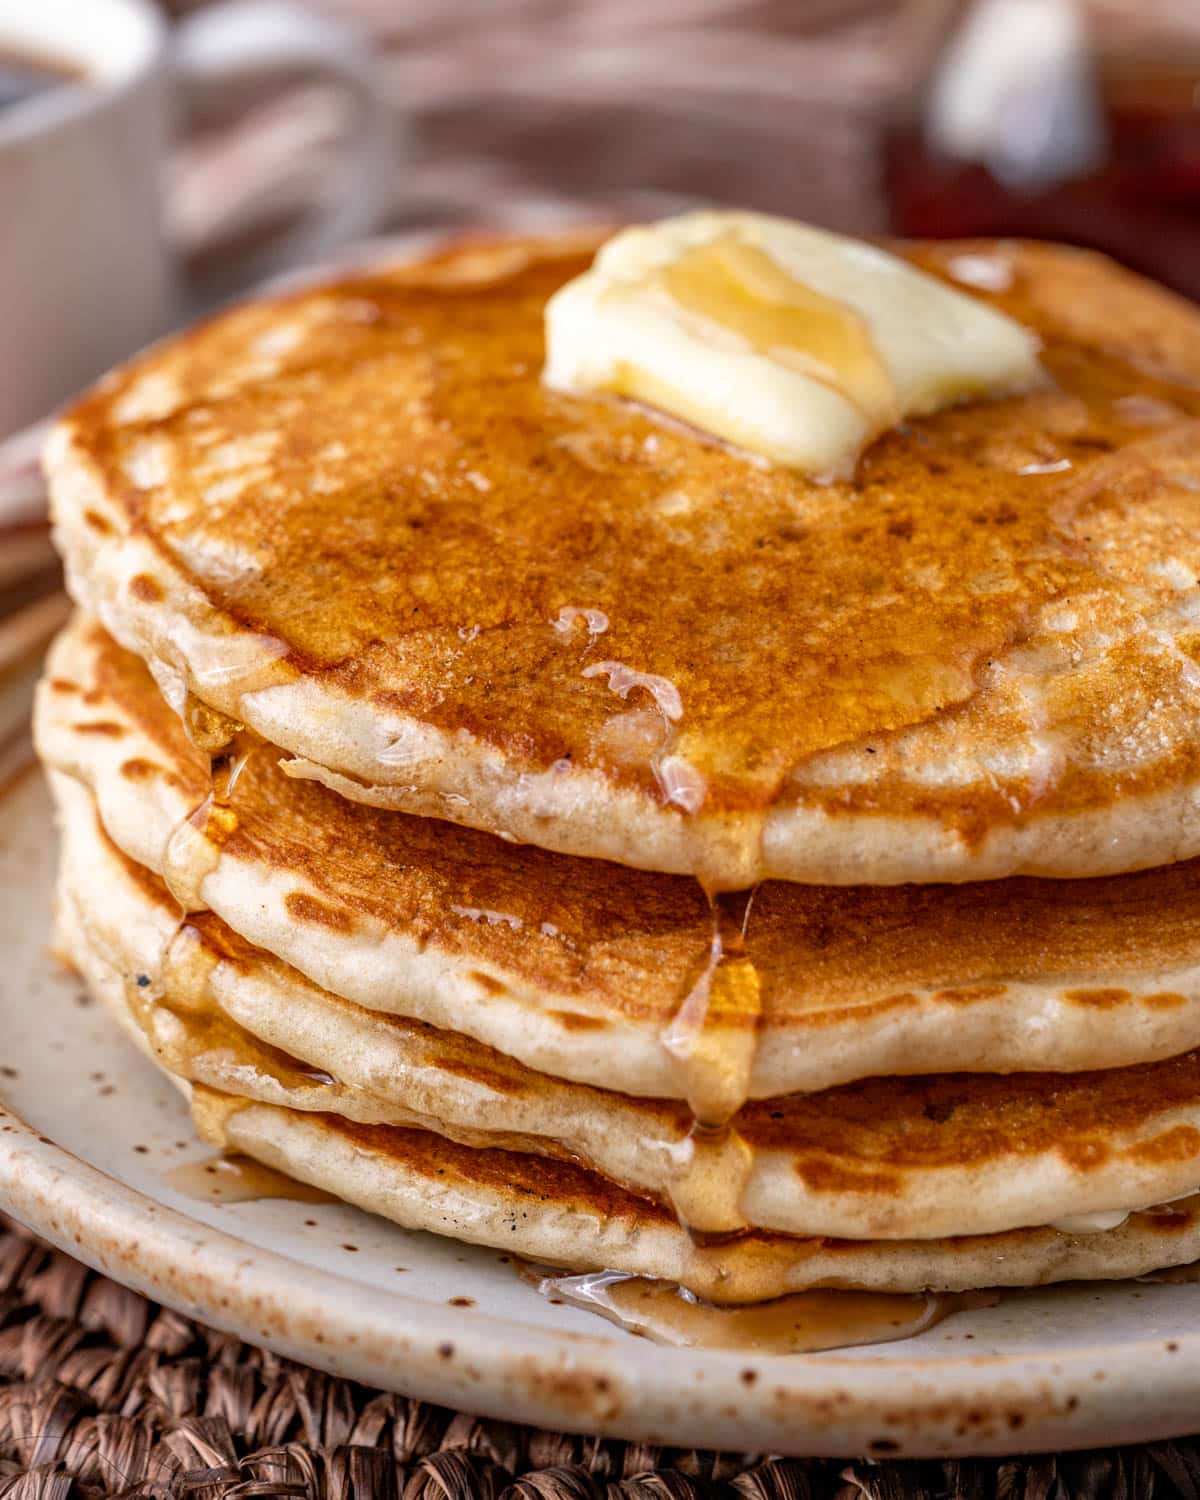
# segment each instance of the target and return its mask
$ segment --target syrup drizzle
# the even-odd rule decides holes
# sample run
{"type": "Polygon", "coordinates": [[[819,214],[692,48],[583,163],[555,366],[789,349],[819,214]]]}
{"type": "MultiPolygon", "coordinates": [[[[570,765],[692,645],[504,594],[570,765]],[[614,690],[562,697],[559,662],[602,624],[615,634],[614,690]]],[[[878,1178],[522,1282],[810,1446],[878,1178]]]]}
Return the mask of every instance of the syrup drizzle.
{"type": "Polygon", "coordinates": [[[566,1276],[537,1266],[518,1265],[518,1272],[543,1295],[594,1312],[630,1332],[664,1345],[779,1355],[890,1342],[917,1336],[957,1311],[996,1305],[998,1293],[909,1294],[832,1290],[805,1291],[754,1304],[724,1306],[706,1302],[673,1283],[608,1271],[566,1276]]]}
{"type": "Polygon", "coordinates": [[[658,273],[667,295],[697,321],[716,324],[736,340],[759,353],[800,370],[833,389],[860,412],[872,431],[888,427],[899,421],[900,409],[895,383],[863,317],[850,305],[825,295],[790,275],[763,248],[740,239],[734,232],[695,247],[658,273]]]}
{"type": "Polygon", "coordinates": [[[236,787],[258,743],[239,722],[226,717],[189,693],[184,706],[183,725],[192,743],[209,757],[209,789],[203,799],[168,836],[161,860],[162,879],[181,908],[181,916],[207,908],[201,893],[203,882],[216,866],[222,844],[237,830],[238,818],[232,805],[236,787]]]}
{"type": "Polygon", "coordinates": [[[740,1202],[752,1165],[752,1153],[732,1123],[750,1094],[761,1016],[761,982],[747,947],[747,935],[756,887],[736,892],[706,892],[712,916],[711,940],[703,967],[662,1034],[661,1043],[679,1071],[692,1122],[688,1134],[673,1151],[668,1193],[678,1221],[697,1240],[711,1244],[713,1236],[738,1235],[749,1228],[740,1202]]]}
{"type": "MultiPolygon", "coordinates": [[[[172,1070],[194,1080],[193,1111],[199,1132],[215,1144],[227,1139],[228,1117],[245,1106],[246,1073],[281,1097],[301,1088],[329,1089],[334,1108],[339,1084],[332,1076],[260,1041],[225,1014],[214,996],[211,979],[218,960],[189,917],[207,907],[200,890],[219,860],[222,845],[237,830],[236,789],[258,742],[239,724],[189,696],[183,717],[190,739],[209,756],[209,792],[168,837],[162,861],[164,879],[180,907],[180,920],[160,954],[158,985],[133,991],[134,1012],[160,1052],[170,1054],[172,1070]]],[[[751,1230],[740,1203],[752,1166],[752,1153],[734,1124],[750,1093],[762,1010],[761,982],[746,943],[756,887],[730,892],[704,888],[712,918],[709,948],[660,1040],[679,1074],[693,1122],[672,1152],[667,1192],[679,1222],[689,1235],[696,1255],[720,1254],[720,1246],[751,1230]]],[[[566,1276],[541,1272],[531,1278],[543,1293],[599,1313],[635,1333],[671,1345],[786,1354],[913,1337],[963,1306],[980,1305],[978,1297],[908,1296],[836,1291],[802,1292],[761,1303],[727,1308],[704,1302],[679,1285],[611,1272],[566,1276]]],[[[167,1179],[175,1190],[206,1201],[228,1203],[274,1198],[323,1203],[336,1199],[249,1159],[224,1153],[172,1170],[167,1179]]],[[[675,725],[656,703],[670,742],[675,725]]]]}
{"type": "MultiPolygon", "coordinates": [[[[745,1233],[750,1227],[740,1204],[752,1167],[752,1153],[732,1123],[749,1097],[759,1037],[762,1004],[760,979],[747,947],[747,934],[756,886],[731,892],[701,882],[712,917],[710,940],[699,971],[659,1039],[679,1075],[692,1120],[686,1135],[669,1151],[667,1194],[679,1223],[699,1245],[745,1233]]],[[[702,774],[674,752],[685,705],[670,679],[633,669],[615,659],[585,667],[583,676],[607,675],[609,689],[624,700],[635,688],[652,698],[654,710],[632,709],[610,719],[604,730],[606,753],[625,760],[644,760],[653,770],[666,801],[694,814],[704,802],[705,786],[702,774]]],[[[761,851],[746,848],[746,868],[761,868],[761,851]]]]}

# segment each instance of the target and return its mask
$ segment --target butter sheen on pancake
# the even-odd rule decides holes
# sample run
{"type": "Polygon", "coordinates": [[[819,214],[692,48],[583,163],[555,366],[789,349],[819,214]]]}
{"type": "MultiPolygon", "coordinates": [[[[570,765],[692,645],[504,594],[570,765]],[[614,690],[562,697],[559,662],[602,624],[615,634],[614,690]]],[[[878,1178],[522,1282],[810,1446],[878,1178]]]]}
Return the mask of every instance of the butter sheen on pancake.
{"type": "MultiPolygon", "coordinates": [[[[763,877],[834,884],[1107,874],[1200,854],[1199,677],[1200,318],[1194,308],[1094,257],[1051,247],[1007,247],[1013,286],[992,300],[1040,336],[1049,387],[1028,397],[969,405],[888,433],[865,453],[853,482],[824,485],[756,465],[623,403],[572,399],[539,385],[545,298],[588,263],[577,238],[453,247],[426,262],[246,306],[163,345],[105,381],[60,423],[48,457],[56,522],[73,592],[124,644],[145,657],[178,712],[191,695],[289,751],[293,774],[326,780],[345,796],[481,828],[552,849],[744,887],[763,877]]],[[[941,275],[961,246],[906,251],[941,275]]]]}
{"type": "MultiPolygon", "coordinates": [[[[231,801],[236,823],[190,843],[202,899],[240,938],[282,959],[314,984],[383,1016],[409,1017],[473,1038],[547,1075],[637,1095],[680,1099],[685,1088],[661,1036],[702,965],[711,940],[711,920],[695,882],[512,846],[474,831],[353,805],[317,784],[289,779],[265,744],[249,756],[231,801]]],[[[767,883],[753,905],[747,943],[761,981],[762,1010],[750,1095],[762,1098],[880,1075],[945,1071],[1075,1071],[1154,1061],[1200,1046],[1200,877],[1193,863],[1123,877],[1061,883],[1017,879],[971,886],[838,889],[767,883]]],[[[91,789],[109,838],[138,864],[161,874],[165,847],[208,790],[208,769],[139,662],[82,617],[55,644],[39,696],[35,729],[41,756],[91,789]]],[[[714,1007],[707,1024],[734,1037],[743,1019],[714,1007]]]]}

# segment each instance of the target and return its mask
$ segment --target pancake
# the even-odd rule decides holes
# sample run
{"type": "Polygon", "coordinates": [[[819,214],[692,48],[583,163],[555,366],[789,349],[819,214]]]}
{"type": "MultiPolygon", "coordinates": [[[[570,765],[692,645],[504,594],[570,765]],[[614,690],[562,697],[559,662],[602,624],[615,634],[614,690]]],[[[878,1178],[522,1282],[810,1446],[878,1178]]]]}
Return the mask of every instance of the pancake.
{"type": "MultiPolygon", "coordinates": [[[[278,957],[318,986],[386,1017],[407,1017],[465,1035],[554,1077],[653,1098],[684,1098],[688,1079],[662,1038],[710,954],[712,922],[696,883],[508,844],[471,830],[351,804],[318,784],[287,778],[269,746],[251,753],[218,820],[186,822],[209,789],[207,761],[190,743],[139,661],[81,618],[57,641],[39,697],[36,728],[41,756],[92,789],[108,836],[130,857],[159,874],[169,843],[176,890],[211,908],[238,936],[278,957]]],[[[1159,1060],[1200,1044],[1200,865],[1189,862],[1150,872],[1076,883],[1019,879],[962,886],[839,889],[768,883],[755,895],[745,940],[760,981],[757,1019],[731,1006],[711,1006],[705,1022],[717,1046],[753,1034],[748,1093],[757,1098],[828,1087],[868,1076],[921,1072],[1097,1069],[1159,1060]]]]}
{"type": "Polygon", "coordinates": [[[425,1229],[578,1270],[611,1269],[677,1283],[715,1302],[751,1302],[815,1287],[844,1287],[878,1291],[955,1291],[994,1286],[1034,1286],[1060,1281],[1122,1279],[1193,1261],[1200,1255],[1200,1197],[1130,1216],[1119,1228],[1083,1236],[1038,1227],[994,1235],[909,1241],[851,1241],[752,1234],[718,1249],[697,1249],[668,1212],[653,1209],[572,1164],[511,1152],[470,1151],[425,1132],[352,1125],[334,1116],[315,1116],[264,1105],[230,1109],[221,1096],[204,1096],[197,1116],[201,1130],[213,1144],[238,1150],[367,1210],[412,1228],[425,1229]]]}
{"type": "Polygon", "coordinates": [[[872,444],[851,481],[826,484],[757,464],[623,402],[571,397],[541,386],[543,305],[587,265],[595,244],[575,236],[454,245],[424,261],[248,304],[159,346],[102,382],[58,424],[46,454],[56,527],[74,596],[149,664],[177,712],[201,706],[244,723],[291,755],[290,773],[324,780],[348,797],[481,828],[543,847],[743,888],[764,877],[835,884],[1112,874],[1200,855],[1199,597],[1200,317],[1195,308],[1092,255],[1044,245],[902,248],[932,274],[952,277],[965,249],[994,261],[992,302],[1039,336],[1048,385],[1028,396],[973,404],[901,425],[872,444]]]}
{"type": "MultiPolygon", "coordinates": [[[[625,1190],[579,1162],[518,1150],[464,1145],[429,1130],[356,1122],[338,1114],[305,1110],[198,1085],[172,1075],[190,1098],[199,1132],[219,1149],[241,1153],[409,1229],[425,1230],[577,1271],[612,1270],[674,1282],[716,1302],[753,1302],[815,1287],[852,1288],[882,1292],[959,1291],[985,1286],[1030,1286],[1077,1279],[1119,1279],[1191,1263],[1200,1257],[1200,1195],[1132,1214],[1116,1228],[1080,1234],[1040,1226],[987,1235],[907,1240],[853,1240],[751,1232],[718,1246],[696,1246],[669,1210],[651,1198],[625,1190]]],[[[124,988],[83,938],[69,902],[61,910],[60,939],[88,982],[142,1049],[163,1066],[126,1003],[124,988]]]]}
{"type": "MultiPolygon", "coordinates": [[[[210,913],[183,927],[166,888],[107,843],[85,790],[56,774],[52,781],[64,828],[63,876],[64,946],[95,989],[137,1017],[161,1066],[194,1084],[305,1112],[336,1114],[361,1125],[419,1125],[470,1147],[504,1146],[579,1162],[658,1205],[680,1197],[691,1121],[685,1107],[586,1088],[537,1074],[467,1039],[411,1023],[390,1023],[321,992],[277,961],[239,941],[210,913]]],[[[816,1094],[756,1102],[738,1113],[729,1157],[700,1165],[725,1179],[712,1193],[737,1223],[792,1234],[868,1239],[979,1234],[1161,1202],[1200,1185],[1200,1052],[1143,1067],[1069,1075],[965,1075],[869,1080],[816,1094]]]]}

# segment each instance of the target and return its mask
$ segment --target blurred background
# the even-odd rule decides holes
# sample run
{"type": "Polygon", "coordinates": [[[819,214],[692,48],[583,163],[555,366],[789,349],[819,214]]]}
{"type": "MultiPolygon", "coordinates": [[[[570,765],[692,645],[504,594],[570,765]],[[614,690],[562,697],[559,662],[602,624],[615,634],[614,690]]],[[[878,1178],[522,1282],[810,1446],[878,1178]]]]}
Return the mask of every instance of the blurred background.
{"type": "MultiPolygon", "coordinates": [[[[171,133],[143,160],[129,128],[75,189],[54,181],[55,167],[17,162],[21,104],[0,113],[0,311],[7,328],[0,364],[0,498],[0,685],[8,662],[25,661],[62,614],[37,465],[39,430],[15,432],[139,343],[288,265],[336,259],[348,245],[461,226],[538,227],[572,217],[607,220],[664,214],[703,201],[774,211],[858,234],[1046,236],[1100,249],[1200,299],[1200,0],[291,0],[267,22],[273,46],[311,63],[230,73],[227,88],[170,86],[171,133]],[[111,195],[122,162],[131,203],[141,178],[155,178],[142,230],[125,209],[108,264],[94,256],[87,196],[111,195]],[[121,328],[117,272],[148,236],[159,239],[164,293],[136,324],[121,328]],[[32,224],[24,269],[13,270],[19,219],[27,202],[58,227],[69,210],[82,228],[70,236],[32,224]],[[91,257],[103,294],[76,285],[91,257]],[[48,264],[60,236],[69,240],[65,271],[48,264]],[[376,141],[365,163],[364,99],[376,141]],[[302,227],[324,218],[329,232],[305,239],[302,227]],[[352,212],[330,214],[338,197],[358,200],[352,212]],[[302,48],[287,41],[298,26],[313,32],[302,48]]],[[[229,14],[220,47],[202,33],[225,6],[190,0],[122,0],[167,23],[165,78],[197,41],[209,86],[231,56],[229,14]]],[[[0,0],[0,107],[4,106],[4,28],[49,6],[102,50],[114,0],[0,0]]],[[[234,22],[232,52],[254,45],[252,17],[234,22]]],[[[126,301],[147,279],[126,276],[126,301]]]]}
{"type": "MultiPolygon", "coordinates": [[[[857,233],[1045,235],[1100,246],[1200,297],[1200,0],[568,0],[305,0],[307,4],[360,30],[369,40],[401,130],[384,222],[394,228],[466,223],[580,203],[627,213],[662,212],[690,200],[717,200],[800,217],[857,233]]],[[[173,226],[184,241],[199,247],[270,191],[284,214],[304,210],[336,158],[337,94],[301,85],[233,122],[205,121],[181,143],[172,175],[173,226]]],[[[196,10],[203,0],[171,0],[175,14],[196,10]]]]}

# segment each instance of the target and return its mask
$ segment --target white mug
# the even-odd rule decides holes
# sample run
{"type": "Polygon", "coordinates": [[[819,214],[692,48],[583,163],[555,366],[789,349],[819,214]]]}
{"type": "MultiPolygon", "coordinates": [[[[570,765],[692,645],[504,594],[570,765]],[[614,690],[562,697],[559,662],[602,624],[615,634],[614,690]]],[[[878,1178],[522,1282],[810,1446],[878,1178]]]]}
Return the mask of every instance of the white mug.
{"type": "Polygon", "coordinates": [[[119,359],[175,325],[197,306],[164,230],[162,192],[174,104],[203,108],[206,102],[251,99],[275,82],[315,73],[343,85],[355,106],[354,128],[332,200],[294,232],[242,259],[235,271],[241,285],[313,258],[376,227],[392,165],[391,119],[365,47],[346,28],[279,0],[230,0],[197,13],[172,32],[148,0],[0,0],[0,51],[55,63],[82,74],[82,83],[55,86],[0,111],[0,438],[44,415],[119,359]]]}

